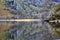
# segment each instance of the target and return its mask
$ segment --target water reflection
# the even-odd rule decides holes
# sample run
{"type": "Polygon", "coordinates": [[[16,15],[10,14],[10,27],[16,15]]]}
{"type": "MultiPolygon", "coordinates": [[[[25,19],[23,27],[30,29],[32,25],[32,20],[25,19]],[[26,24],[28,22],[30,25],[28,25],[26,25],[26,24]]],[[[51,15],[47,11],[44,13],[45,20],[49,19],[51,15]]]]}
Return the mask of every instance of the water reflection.
{"type": "MultiPolygon", "coordinates": [[[[49,40],[50,39],[50,40],[53,40],[55,38],[53,37],[52,33],[58,34],[59,36],[60,32],[59,31],[60,24],[59,21],[56,21],[56,22],[54,21],[56,18],[55,19],[53,19],[54,17],[51,17],[51,19],[43,21],[43,20],[40,21],[39,22],[0,22],[1,28],[0,30],[2,29],[4,33],[5,32],[5,37],[7,37],[5,38],[6,40],[11,40],[12,39],[12,40],[40,40],[41,39],[41,40],[47,40],[48,39],[49,40]],[[3,24],[4,26],[2,26],[3,24]],[[51,30],[51,28],[53,29],[51,30]],[[53,32],[50,31],[53,31],[53,32]],[[46,21],[48,21],[46,22],[46,21]],[[52,22],[51,22],[52,21],[52,22]],[[49,23],[49,24],[48,23],[49,23]],[[54,29],[54,30],[53,30],[54,29]],[[59,33],[59,34],[58,34],[59,33]]],[[[57,20],[59,17],[57,17],[57,20]]],[[[0,35],[2,35],[0,34],[0,35]]],[[[1,33],[2,33],[2,32],[1,33]]]]}
{"type": "MultiPolygon", "coordinates": [[[[40,22],[5,22],[6,26],[10,28],[5,29],[6,35],[5,33],[6,40],[12,40],[10,39],[15,40],[21,40],[19,39],[24,40],[41,40],[39,39],[43,40],[48,38],[49,40],[49,38],[53,39],[53,38],[49,36],[52,36],[49,30],[49,29],[48,25],[49,27],[48,23],[42,21],[40,22]],[[10,26],[8,26],[9,23],[10,26]]],[[[4,25],[4,22],[1,24],[4,25]]],[[[4,27],[6,28],[5,25],[4,27]]],[[[2,29],[3,29],[3,28],[2,27],[2,29]]],[[[1,33],[2,33],[2,32],[1,31],[1,33]]]]}

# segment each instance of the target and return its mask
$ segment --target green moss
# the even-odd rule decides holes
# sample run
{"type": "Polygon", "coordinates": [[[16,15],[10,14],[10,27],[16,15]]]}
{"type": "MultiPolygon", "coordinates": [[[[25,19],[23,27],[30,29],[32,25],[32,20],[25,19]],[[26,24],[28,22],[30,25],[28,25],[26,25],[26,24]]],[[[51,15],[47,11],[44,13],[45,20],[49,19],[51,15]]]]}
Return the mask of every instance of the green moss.
{"type": "Polygon", "coordinates": [[[57,37],[60,37],[60,32],[55,30],[54,33],[57,37]]]}
{"type": "Polygon", "coordinates": [[[0,33],[0,40],[5,40],[6,38],[6,32],[2,32],[4,33],[0,33]]]}
{"type": "Polygon", "coordinates": [[[60,4],[56,5],[53,9],[54,9],[53,12],[55,13],[59,11],[60,9],[60,4]]]}

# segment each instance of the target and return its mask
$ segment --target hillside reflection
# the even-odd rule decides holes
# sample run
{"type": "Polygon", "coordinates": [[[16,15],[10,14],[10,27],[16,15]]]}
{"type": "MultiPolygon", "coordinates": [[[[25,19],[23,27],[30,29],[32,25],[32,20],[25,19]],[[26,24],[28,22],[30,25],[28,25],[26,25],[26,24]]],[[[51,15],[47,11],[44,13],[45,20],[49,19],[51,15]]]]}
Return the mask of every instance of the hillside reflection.
{"type": "Polygon", "coordinates": [[[2,38],[7,40],[19,40],[22,39],[22,40],[33,40],[33,39],[38,39],[38,40],[41,39],[41,40],[47,39],[48,38],[49,39],[50,38],[50,39],[53,39],[51,33],[49,32],[49,28],[48,27],[49,25],[45,22],[42,21],[41,22],[2,22],[0,24],[1,25],[0,27],[2,28],[0,29],[1,31],[0,31],[0,35],[2,35],[3,34],[3,36],[0,36],[0,38],[2,40],[2,38]],[[47,35],[47,36],[46,35],[47,35]],[[46,37],[45,37],[46,36],[46,37]],[[51,36],[51,37],[50,37],[51,36]],[[36,38],[35,37],[36,37],[36,38]]]}

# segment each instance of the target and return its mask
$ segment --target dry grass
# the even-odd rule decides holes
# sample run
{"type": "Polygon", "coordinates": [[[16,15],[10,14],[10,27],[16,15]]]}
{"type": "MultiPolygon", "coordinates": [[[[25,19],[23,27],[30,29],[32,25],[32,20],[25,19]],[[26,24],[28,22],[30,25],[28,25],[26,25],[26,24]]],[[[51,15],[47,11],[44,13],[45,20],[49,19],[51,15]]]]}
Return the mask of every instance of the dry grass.
{"type": "Polygon", "coordinates": [[[5,16],[9,18],[14,17],[12,16],[16,16],[14,15],[7,10],[3,10],[7,8],[3,5],[1,4],[0,4],[0,16],[5,16]]]}

